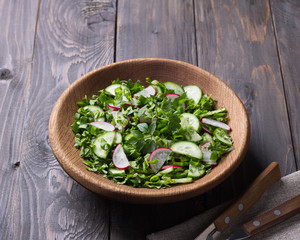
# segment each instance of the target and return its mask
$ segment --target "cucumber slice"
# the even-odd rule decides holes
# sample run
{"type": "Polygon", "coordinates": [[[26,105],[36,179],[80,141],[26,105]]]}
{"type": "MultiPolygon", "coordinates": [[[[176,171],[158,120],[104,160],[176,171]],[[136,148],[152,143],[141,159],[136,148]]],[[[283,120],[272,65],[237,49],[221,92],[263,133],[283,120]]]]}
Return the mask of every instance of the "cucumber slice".
{"type": "Polygon", "coordinates": [[[231,136],[226,132],[227,131],[221,128],[216,128],[214,131],[214,135],[216,138],[218,140],[224,144],[230,146],[234,145],[233,144],[233,142],[231,136]]]}
{"type": "Polygon", "coordinates": [[[107,156],[110,150],[111,145],[112,145],[115,140],[116,133],[113,131],[109,132],[106,132],[98,137],[98,139],[97,137],[93,143],[94,145],[94,153],[99,157],[105,159],[107,156]],[[107,149],[105,145],[106,142],[109,146],[107,149]]]}
{"type": "Polygon", "coordinates": [[[125,170],[123,169],[117,169],[111,168],[110,167],[109,172],[112,176],[125,176],[125,170]]]}
{"type": "Polygon", "coordinates": [[[111,85],[106,88],[105,87],[105,91],[109,92],[111,95],[115,96],[115,89],[120,87],[123,89],[121,90],[128,89],[129,92],[129,89],[127,87],[120,84],[113,84],[111,85]]]}
{"type": "Polygon", "coordinates": [[[182,154],[191,157],[199,159],[202,159],[203,155],[203,154],[199,147],[194,143],[189,142],[185,141],[180,141],[182,142],[178,142],[172,145],[171,148],[175,153],[182,154]]]}
{"type": "Polygon", "coordinates": [[[199,119],[194,115],[190,113],[184,113],[180,115],[181,124],[182,128],[186,128],[190,126],[191,126],[197,131],[199,131],[201,123],[200,125],[200,123],[199,119]]]}
{"type": "Polygon", "coordinates": [[[93,114],[95,118],[95,120],[100,121],[105,121],[105,117],[101,117],[104,116],[104,112],[100,107],[91,105],[87,105],[89,106],[86,106],[82,109],[87,110],[88,110],[93,113],[93,114]]]}
{"type": "Polygon", "coordinates": [[[199,104],[198,103],[200,100],[202,96],[202,91],[198,86],[194,85],[189,85],[184,87],[184,91],[186,92],[188,100],[189,99],[193,99],[195,103],[195,104],[199,104]]]}
{"type": "Polygon", "coordinates": [[[162,93],[162,91],[160,87],[155,85],[149,85],[155,88],[154,89],[156,90],[156,95],[160,93],[162,93]]]}
{"type": "Polygon", "coordinates": [[[201,135],[194,131],[192,132],[190,134],[190,132],[186,135],[186,139],[192,142],[200,142],[202,139],[201,135]]]}
{"type": "Polygon", "coordinates": [[[189,183],[193,182],[193,178],[188,177],[186,178],[171,179],[170,182],[172,184],[178,184],[189,183]]]}
{"type": "Polygon", "coordinates": [[[114,144],[120,144],[122,141],[122,137],[121,133],[117,132],[115,133],[115,137],[113,143],[114,144]]]}
{"type": "Polygon", "coordinates": [[[174,92],[181,95],[184,91],[182,87],[179,85],[173,82],[166,82],[164,83],[163,83],[167,89],[172,90],[174,90],[174,92]]]}
{"type": "Polygon", "coordinates": [[[189,167],[188,173],[188,177],[197,178],[199,178],[203,176],[204,174],[205,176],[205,170],[200,168],[200,167],[195,166],[192,164],[190,164],[189,167]]]}

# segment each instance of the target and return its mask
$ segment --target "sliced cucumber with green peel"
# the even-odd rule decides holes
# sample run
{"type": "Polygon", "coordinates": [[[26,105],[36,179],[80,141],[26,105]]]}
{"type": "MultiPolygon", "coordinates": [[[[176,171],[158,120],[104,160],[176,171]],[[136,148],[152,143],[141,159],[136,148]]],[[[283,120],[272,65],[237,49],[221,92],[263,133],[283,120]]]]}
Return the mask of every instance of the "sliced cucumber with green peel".
{"type": "Polygon", "coordinates": [[[196,143],[201,141],[202,139],[201,135],[194,131],[190,133],[186,136],[186,138],[187,140],[192,142],[196,142],[196,143]]]}
{"type": "Polygon", "coordinates": [[[170,182],[172,184],[180,184],[189,183],[193,182],[193,178],[188,177],[186,178],[171,179],[170,182]]]}
{"type": "Polygon", "coordinates": [[[112,131],[110,132],[106,132],[95,139],[94,143],[93,141],[94,147],[94,153],[99,157],[105,159],[107,156],[110,150],[111,146],[114,142],[115,140],[116,132],[112,131]]]}
{"type": "Polygon", "coordinates": [[[189,85],[184,87],[184,91],[186,92],[188,99],[193,99],[195,103],[195,104],[199,104],[198,103],[200,100],[202,96],[202,91],[198,86],[194,85],[189,85]]]}
{"type": "Polygon", "coordinates": [[[180,141],[182,142],[178,142],[172,145],[171,148],[173,151],[173,152],[191,157],[199,159],[202,159],[203,155],[203,154],[200,148],[194,143],[186,141],[180,141]]]}
{"type": "Polygon", "coordinates": [[[117,132],[115,133],[115,137],[113,143],[114,144],[120,144],[122,141],[122,137],[121,133],[117,132]]]}
{"type": "Polygon", "coordinates": [[[203,176],[204,174],[205,176],[205,170],[192,164],[190,164],[189,167],[188,173],[188,177],[197,178],[199,178],[203,176]]]}
{"type": "Polygon", "coordinates": [[[174,92],[181,95],[184,91],[182,87],[179,85],[173,82],[165,82],[162,84],[164,84],[166,88],[170,90],[174,90],[174,92]]]}
{"type": "Polygon", "coordinates": [[[180,115],[181,124],[182,128],[186,128],[190,126],[191,126],[197,131],[199,131],[201,125],[199,119],[194,115],[190,113],[184,113],[180,115]]]}
{"type": "Polygon", "coordinates": [[[156,94],[162,93],[162,91],[160,87],[155,85],[149,85],[153,87],[154,87],[155,91],[156,89],[156,94]]]}
{"type": "Polygon", "coordinates": [[[129,91],[129,88],[123,85],[119,84],[113,84],[111,85],[106,88],[105,87],[105,91],[109,92],[109,93],[114,96],[117,94],[115,94],[115,90],[120,87],[123,89],[121,90],[126,89],[129,91]]]}
{"type": "Polygon", "coordinates": [[[125,170],[123,169],[117,169],[111,168],[110,167],[109,172],[112,176],[125,176],[125,170]]]}
{"type": "Polygon", "coordinates": [[[88,110],[93,113],[94,117],[95,115],[95,120],[100,121],[105,121],[105,117],[101,117],[104,116],[104,112],[100,107],[91,105],[89,105],[82,108],[85,110],[88,110]]]}
{"type": "Polygon", "coordinates": [[[226,132],[227,131],[221,128],[216,128],[214,131],[214,135],[216,138],[218,140],[224,144],[230,146],[234,145],[233,144],[233,142],[231,136],[226,132]]]}

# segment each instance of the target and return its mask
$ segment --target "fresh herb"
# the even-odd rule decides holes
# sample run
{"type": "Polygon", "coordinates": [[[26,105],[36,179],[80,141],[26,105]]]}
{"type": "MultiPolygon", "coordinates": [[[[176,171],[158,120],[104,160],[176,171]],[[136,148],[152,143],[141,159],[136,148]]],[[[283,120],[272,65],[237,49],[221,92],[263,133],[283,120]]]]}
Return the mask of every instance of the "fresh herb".
{"type": "MultiPolygon", "coordinates": [[[[146,78],[146,82],[152,87],[147,88],[139,81],[115,79],[109,87],[98,91],[98,95],[94,95],[90,98],[85,97],[76,103],[79,107],[74,117],[72,129],[75,134],[75,147],[80,149],[80,156],[84,159],[83,163],[87,166],[87,170],[100,174],[118,184],[125,184],[133,187],[162,188],[170,187],[175,184],[189,183],[209,173],[223,155],[233,150],[233,143],[230,134],[220,127],[201,123],[201,118],[209,118],[224,123],[228,122],[227,110],[223,108],[215,109],[216,101],[206,94],[191,99],[189,94],[180,86],[172,82],[164,83],[146,78]],[[124,169],[116,167],[113,162],[113,153],[119,143],[129,164],[124,169]],[[105,127],[101,127],[101,122],[114,125],[115,131],[109,132],[105,127]],[[153,152],[161,150],[157,157],[153,157],[153,152]],[[185,152],[185,148],[191,146],[191,150],[185,152]],[[153,167],[161,164],[157,170],[153,167]]],[[[190,85],[188,89],[193,89],[190,85]]]]}

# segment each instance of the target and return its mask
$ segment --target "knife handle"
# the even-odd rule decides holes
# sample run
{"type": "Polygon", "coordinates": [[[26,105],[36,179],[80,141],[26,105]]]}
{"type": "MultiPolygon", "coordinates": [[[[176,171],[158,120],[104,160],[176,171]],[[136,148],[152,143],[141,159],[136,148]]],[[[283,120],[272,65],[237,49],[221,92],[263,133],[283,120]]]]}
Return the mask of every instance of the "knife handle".
{"type": "Polygon", "coordinates": [[[236,201],[215,220],[214,223],[218,231],[222,231],[247,211],[262,195],[268,187],[281,178],[278,162],[272,162],[254,181],[243,194],[239,197],[237,201],[236,201]]]}
{"type": "Polygon", "coordinates": [[[284,221],[300,212],[300,194],[292,199],[280,205],[265,213],[260,216],[253,219],[247,223],[243,225],[243,229],[251,236],[257,233],[265,230],[270,227],[283,221],[284,221]]]}

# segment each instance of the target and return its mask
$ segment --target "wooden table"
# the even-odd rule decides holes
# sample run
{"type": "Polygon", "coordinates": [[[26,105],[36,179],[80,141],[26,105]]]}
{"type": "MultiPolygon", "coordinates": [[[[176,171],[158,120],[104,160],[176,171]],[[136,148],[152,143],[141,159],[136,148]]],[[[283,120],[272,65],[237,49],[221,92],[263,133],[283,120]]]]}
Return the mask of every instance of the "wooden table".
{"type": "Polygon", "coordinates": [[[0,239],[144,239],[148,233],[166,228],[183,221],[238,194],[272,161],[278,162],[283,176],[300,169],[300,87],[300,1],[292,1],[188,0],[59,0],[16,0],[8,1],[0,0],[0,120],[1,124],[0,137],[0,239]],[[245,105],[251,121],[251,142],[246,159],[233,175],[218,187],[203,195],[183,202],[163,205],[131,205],[108,200],[89,192],[70,178],[62,169],[53,155],[48,140],[48,123],[51,111],[60,94],[80,76],[98,67],[118,61],[140,57],[156,57],[176,59],[194,64],[218,76],[236,92],[245,105]]]}

